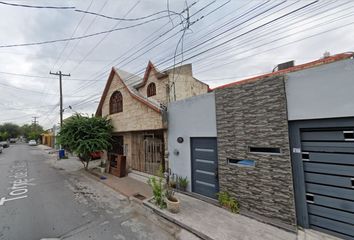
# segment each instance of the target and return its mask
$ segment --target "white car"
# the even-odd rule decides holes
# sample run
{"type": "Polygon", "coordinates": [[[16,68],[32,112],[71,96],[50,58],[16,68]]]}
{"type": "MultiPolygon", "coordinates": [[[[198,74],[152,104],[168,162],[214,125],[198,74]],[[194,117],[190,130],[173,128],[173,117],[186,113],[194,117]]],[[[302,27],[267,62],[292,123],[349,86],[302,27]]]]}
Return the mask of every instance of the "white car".
{"type": "Polygon", "coordinates": [[[36,146],[37,144],[35,140],[30,140],[28,144],[30,145],[28,146],[36,146]]]}
{"type": "Polygon", "coordinates": [[[3,149],[3,147],[1,143],[0,145],[0,153],[2,153],[3,149]]]}

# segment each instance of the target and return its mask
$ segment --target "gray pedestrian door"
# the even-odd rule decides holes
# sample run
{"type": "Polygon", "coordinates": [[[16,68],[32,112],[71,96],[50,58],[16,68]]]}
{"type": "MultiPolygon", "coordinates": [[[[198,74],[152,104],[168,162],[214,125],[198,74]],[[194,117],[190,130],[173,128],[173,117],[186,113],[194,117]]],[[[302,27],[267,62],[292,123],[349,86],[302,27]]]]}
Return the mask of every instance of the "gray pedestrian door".
{"type": "Polygon", "coordinates": [[[192,153],[191,151],[192,159],[192,191],[199,194],[212,198],[216,198],[217,197],[216,193],[219,191],[218,178],[218,171],[217,148],[217,142],[216,138],[191,138],[191,145],[192,153]]]}
{"type": "Polygon", "coordinates": [[[342,238],[354,240],[354,121],[347,127],[339,122],[337,126],[322,128],[299,128],[301,149],[301,159],[303,175],[302,187],[297,186],[297,200],[300,196],[303,188],[304,198],[304,205],[300,206],[307,216],[305,216],[305,225],[316,230],[322,231],[342,238]]]}

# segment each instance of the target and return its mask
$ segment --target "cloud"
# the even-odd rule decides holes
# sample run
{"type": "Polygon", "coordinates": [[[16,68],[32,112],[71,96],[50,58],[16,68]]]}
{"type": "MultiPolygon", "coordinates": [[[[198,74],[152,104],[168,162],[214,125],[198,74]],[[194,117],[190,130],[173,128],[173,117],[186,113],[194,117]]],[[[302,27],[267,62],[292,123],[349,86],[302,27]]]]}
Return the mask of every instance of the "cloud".
{"type": "MultiPolygon", "coordinates": [[[[94,113],[111,67],[115,65],[133,73],[142,74],[148,61],[152,60],[162,70],[172,65],[176,46],[182,34],[181,30],[180,19],[172,16],[175,29],[170,33],[156,40],[146,47],[142,47],[173,26],[168,17],[139,27],[86,39],[45,45],[4,49],[0,49],[0,72],[9,72],[40,76],[46,76],[51,78],[32,78],[0,74],[0,83],[23,89],[0,86],[0,123],[11,120],[19,124],[30,123],[32,115],[40,117],[39,122],[48,128],[59,121],[59,115],[58,78],[50,75],[48,71],[57,71],[61,65],[61,71],[72,75],[63,78],[64,108],[73,105],[73,110],[65,109],[64,116],[69,116],[76,111],[90,114],[94,113]],[[90,96],[91,101],[82,102],[90,96]],[[170,58],[165,64],[158,64],[170,58]],[[166,39],[173,34],[177,36],[166,39]],[[134,54],[140,47],[142,50],[134,54]],[[156,44],[154,49],[148,49],[156,44]]],[[[183,58],[186,59],[209,48],[216,48],[183,63],[192,63],[195,77],[202,81],[206,81],[212,87],[266,72],[270,72],[276,64],[295,59],[297,64],[317,59],[326,51],[337,53],[352,50],[352,38],[350,34],[354,29],[353,25],[286,46],[278,47],[291,41],[295,41],[315,33],[337,27],[354,20],[350,13],[354,3],[346,4],[340,1],[322,2],[263,28],[236,39],[229,44],[217,47],[221,43],[279,16],[309,3],[309,1],[289,1],[252,19],[256,15],[280,2],[272,1],[261,6],[241,18],[242,14],[265,2],[259,1],[232,1],[217,11],[216,8],[226,1],[218,1],[206,7],[212,1],[202,0],[195,4],[190,10],[192,25],[185,35],[183,43],[184,51],[183,58]],[[295,33],[317,24],[346,15],[346,18],[302,33],[295,33]],[[197,45],[229,28],[247,20],[251,20],[208,42],[198,47],[197,45]],[[291,33],[296,35],[262,46],[257,46],[287,35],[291,33]],[[235,20],[226,26],[221,27],[231,20],[235,20]],[[275,34],[271,32],[279,28],[275,34]],[[312,14],[317,16],[309,18],[312,14]]],[[[84,15],[70,11],[48,10],[37,10],[0,6],[0,14],[4,20],[0,22],[0,45],[6,44],[32,42],[70,37],[76,29],[75,36],[108,30],[113,28],[118,22],[89,15],[84,15]]],[[[122,17],[126,15],[131,18],[145,16],[166,9],[167,0],[148,0],[126,1],[103,0],[93,1],[89,10],[112,16],[122,17]]],[[[87,9],[91,1],[83,0],[62,2],[57,0],[49,3],[53,5],[73,5],[81,9],[87,9]]],[[[182,11],[185,6],[184,1],[170,1],[170,9],[177,12],[182,11]]],[[[25,2],[29,4],[44,5],[49,1],[38,0],[25,2]]],[[[132,22],[120,22],[118,27],[129,26],[132,22]]],[[[180,61],[182,56],[178,56],[175,60],[180,61]]],[[[194,1],[188,0],[188,5],[194,1]]]]}

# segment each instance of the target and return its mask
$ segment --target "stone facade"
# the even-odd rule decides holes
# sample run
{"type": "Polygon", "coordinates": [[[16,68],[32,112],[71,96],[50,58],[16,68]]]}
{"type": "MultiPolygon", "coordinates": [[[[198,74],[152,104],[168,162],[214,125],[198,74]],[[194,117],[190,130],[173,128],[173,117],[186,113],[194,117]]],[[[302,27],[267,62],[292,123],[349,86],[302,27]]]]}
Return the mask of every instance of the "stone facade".
{"type": "Polygon", "coordinates": [[[114,135],[123,137],[125,154],[127,158],[128,168],[133,167],[144,158],[144,147],[142,143],[145,134],[152,135],[160,136],[163,143],[164,157],[164,165],[168,167],[167,134],[166,113],[160,104],[167,106],[167,102],[182,99],[208,92],[208,85],[197,80],[193,77],[191,64],[176,68],[174,76],[176,81],[176,100],[171,96],[175,91],[169,91],[169,84],[171,84],[173,75],[171,70],[160,73],[149,61],[144,78],[140,78],[121,70],[112,69],[112,70],[96,113],[99,116],[107,116],[112,122],[114,135]],[[123,111],[118,113],[110,114],[110,98],[115,91],[121,91],[123,102],[123,111]],[[147,87],[151,82],[155,83],[156,89],[156,95],[147,98],[147,87]],[[134,79],[138,78],[138,81],[134,79]]]}
{"type": "Polygon", "coordinates": [[[156,77],[162,74],[158,72],[153,68],[150,72],[146,82],[144,86],[140,87],[138,90],[140,94],[146,96],[147,94],[147,86],[152,82],[154,82],[156,87],[156,95],[148,98],[153,99],[167,106],[168,102],[181,100],[190,97],[202,94],[207,93],[209,88],[208,85],[195,79],[192,72],[192,64],[189,64],[178,67],[177,66],[173,72],[173,70],[169,70],[163,73],[165,77],[156,77]],[[171,90],[169,92],[168,87],[170,85],[171,90]],[[174,99],[174,93],[177,96],[174,99]],[[174,80],[175,84],[172,84],[174,80]]]}
{"type": "Polygon", "coordinates": [[[146,130],[163,129],[162,117],[160,113],[155,111],[146,105],[134,98],[130,96],[129,91],[124,85],[117,75],[115,75],[110,86],[102,107],[102,115],[107,116],[111,119],[113,127],[114,127],[113,131],[116,132],[141,131],[146,130]],[[123,97],[123,111],[121,112],[110,115],[109,112],[109,108],[110,96],[117,90],[121,92],[123,97]]]}
{"type": "Polygon", "coordinates": [[[292,174],[289,143],[286,100],[283,75],[269,78],[242,83],[215,90],[216,100],[216,112],[218,143],[219,177],[220,191],[227,191],[239,201],[242,212],[279,226],[295,229],[296,223],[292,174]],[[263,147],[280,148],[281,154],[257,153],[251,153],[248,147],[263,147]],[[255,160],[255,167],[250,167],[228,164],[227,159],[246,159],[255,160]]]}

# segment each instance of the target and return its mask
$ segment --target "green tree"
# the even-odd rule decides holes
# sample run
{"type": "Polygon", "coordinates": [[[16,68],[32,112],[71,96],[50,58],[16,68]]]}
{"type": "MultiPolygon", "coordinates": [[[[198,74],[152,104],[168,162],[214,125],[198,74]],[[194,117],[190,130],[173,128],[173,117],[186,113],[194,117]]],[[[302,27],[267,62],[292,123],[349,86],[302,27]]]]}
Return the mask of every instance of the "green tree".
{"type": "Polygon", "coordinates": [[[65,121],[59,133],[58,142],[66,149],[78,155],[78,156],[87,171],[88,167],[91,158],[91,153],[93,152],[107,150],[111,147],[111,140],[112,126],[109,119],[98,117],[88,117],[77,114],[70,118],[65,121]]]}
{"type": "Polygon", "coordinates": [[[1,132],[0,133],[0,141],[5,141],[9,138],[9,134],[5,131],[1,132]]]}
{"type": "Polygon", "coordinates": [[[30,124],[24,124],[20,129],[21,134],[28,139],[32,139],[36,140],[40,138],[40,135],[44,132],[43,127],[37,124],[36,125],[34,124],[28,125],[30,124]]]}
{"type": "Polygon", "coordinates": [[[7,132],[7,138],[15,138],[19,136],[21,132],[20,129],[21,128],[17,125],[12,123],[5,123],[2,125],[0,125],[0,132],[3,133],[7,132]]]}

